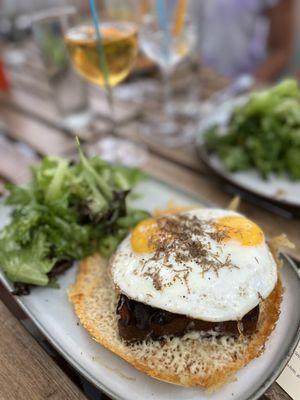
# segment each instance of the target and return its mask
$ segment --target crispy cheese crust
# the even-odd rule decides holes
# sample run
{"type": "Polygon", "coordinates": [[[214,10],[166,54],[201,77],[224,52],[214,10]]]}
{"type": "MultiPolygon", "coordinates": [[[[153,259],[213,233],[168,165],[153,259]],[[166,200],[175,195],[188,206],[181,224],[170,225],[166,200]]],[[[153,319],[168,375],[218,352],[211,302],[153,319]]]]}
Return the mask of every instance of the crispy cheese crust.
{"type": "Polygon", "coordinates": [[[264,351],[266,341],[275,327],[279,316],[283,289],[280,278],[271,295],[261,303],[257,332],[249,337],[243,336],[238,337],[226,336],[219,337],[213,336],[208,337],[195,332],[187,334],[181,338],[167,338],[163,342],[150,340],[138,343],[127,344],[118,336],[116,308],[118,296],[112,282],[107,261],[96,255],[86,259],[81,263],[76,282],[70,290],[69,298],[82,325],[96,341],[122,358],[139,370],[157,379],[182,386],[197,386],[208,389],[215,389],[232,380],[236,372],[264,351]]]}

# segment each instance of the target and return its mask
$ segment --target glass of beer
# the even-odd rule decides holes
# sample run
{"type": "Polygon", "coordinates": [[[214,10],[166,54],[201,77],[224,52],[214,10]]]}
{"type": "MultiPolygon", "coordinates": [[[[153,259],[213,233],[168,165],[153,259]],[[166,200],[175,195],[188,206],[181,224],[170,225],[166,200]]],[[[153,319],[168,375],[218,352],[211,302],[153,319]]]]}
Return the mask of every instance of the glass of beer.
{"type": "MultiPolygon", "coordinates": [[[[108,73],[108,82],[110,87],[113,87],[124,80],[130,72],[137,54],[137,30],[134,24],[126,22],[104,22],[101,28],[101,32],[108,73]]],[[[105,87],[105,75],[100,66],[97,41],[94,26],[90,24],[85,25],[80,25],[70,29],[66,34],[65,39],[71,58],[76,69],[84,78],[101,87],[105,87]]]]}
{"type": "MultiPolygon", "coordinates": [[[[64,41],[75,69],[83,78],[105,90],[109,106],[111,125],[111,134],[117,135],[117,127],[114,114],[113,88],[125,79],[129,74],[134,64],[138,51],[138,29],[135,20],[135,0],[95,0],[94,4],[97,15],[93,15],[88,1],[80,0],[74,3],[77,9],[76,15],[69,21],[72,21],[64,36],[64,41]]],[[[112,139],[114,145],[104,147],[109,148],[115,155],[124,153],[124,158],[128,158],[128,149],[129,143],[119,139],[112,139]],[[124,145],[124,152],[120,151],[121,145],[124,145]]],[[[135,146],[136,150],[134,152],[132,143],[130,154],[136,154],[134,164],[138,163],[139,156],[135,153],[145,151],[135,146]]],[[[112,153],[111,155],[104,154],[110,161],[114,158],[112,153]]]]}

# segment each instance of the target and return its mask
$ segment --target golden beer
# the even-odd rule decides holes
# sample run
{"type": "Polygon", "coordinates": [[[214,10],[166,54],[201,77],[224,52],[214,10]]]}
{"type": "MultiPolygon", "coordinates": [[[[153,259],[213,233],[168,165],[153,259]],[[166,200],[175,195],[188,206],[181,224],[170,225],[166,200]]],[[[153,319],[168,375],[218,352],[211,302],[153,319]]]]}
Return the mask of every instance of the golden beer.
{"type": "MultiPolygon", "coordinates": [[[[126,78],[131,69],[137,54],[138,48],[138,43],[137,30],[134,24],[128,23],[121,23],[103,23],[100,31],[105,55],[109,79],[109,84],[113,87],[126,78]]],[[[92,25],[81,25],[73,28],[68,31],[65,36],[65,41],[74,65],[77,71],[87,79],[92,82],[101,86],[105,86],[105,77],[101,69],[101,65],[99,51],[95,29],[92,25]]]]}

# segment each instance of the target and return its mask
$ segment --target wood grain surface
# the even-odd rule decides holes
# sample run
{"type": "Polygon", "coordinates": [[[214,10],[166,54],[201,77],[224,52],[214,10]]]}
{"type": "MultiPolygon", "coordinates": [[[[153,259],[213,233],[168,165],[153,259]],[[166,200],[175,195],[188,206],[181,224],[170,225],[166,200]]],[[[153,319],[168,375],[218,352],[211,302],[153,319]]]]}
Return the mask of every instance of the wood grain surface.
{"type": "MultiPolygon", "coordinates": [[[[291,400],[291,397],[276,383],[274,383],[265,393],[265,395],[259,400],[291,400]]],[[[295,399],[293,400],[297,400],[299,399],[295,399]]]]}
{"type": "Polygon", "coordinates": [[[44,399],[59,400],[82,400],[86,398],[47,354],[9,311],[1,301],[0,304],[0,400],[40,400],[44,399]]]}
{"type": "Polygon", "coordinates": [[[42,155],[62,155],[72,150],[75,150],[75,142],[73,138],[69,137],[64,133],[44,124],[39,121],[34,119],[29,115],[22,114],[17,111],[2,107],[1,112],[1,119],[9,128],[9,136],[15,140],[20,141],[28,145],[38,153],[42,155]]]}
{"type": "Polygon", "coordinates": [[[9,140],[4,136],[0,136],[0,157],[1,161],[0,166],[0,175],[6,180],[10,182],[19,184],[25,182],[29,180],[31,175],[29,167],[39,160],[35,152],[29,155],[23,150],[18,148],[9,140]]]}

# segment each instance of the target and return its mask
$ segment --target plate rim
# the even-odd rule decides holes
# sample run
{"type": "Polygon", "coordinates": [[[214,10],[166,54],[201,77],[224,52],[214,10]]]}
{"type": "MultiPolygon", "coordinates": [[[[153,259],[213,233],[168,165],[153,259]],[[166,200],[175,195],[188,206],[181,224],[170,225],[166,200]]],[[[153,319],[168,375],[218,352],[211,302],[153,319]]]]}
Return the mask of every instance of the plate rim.
{"type": "Polygon", "coordinates": [[[216,175],[231,185],[239,189],[240,190],[255,196],[279,207],[284,207],[288,211],[290,211],[298,216],[300,212],[300,203],[298,205],[287,200],[281,199],[283,200],[273,198],[258,191],[254,189],[250,189],[249,187],[245,186],[241,183],[235,182],[230,176],[232,173],[220,170],[213,165],[210,159],[209,151],[207,149],[204,143],[199,140],[196,147],[197,154],[199,158],[205,165],[207,167],[216,175]]]}
{"type": "MultiPolygon", "coordinates": [[[[227,112],[231,114],[236,106],[237,106],[242,102],[247,100],[250,96],[250,92],[249,94],[242,95],[231,98],[222,103],[218,104],[215,109],[203,118],[200,122],[198,128],[198,132],[196,136],[196,150],[197,154],[201,161],[217,175],[223,179],[227,182],[241,190],[258,197],[264,200],[272,203],[278,206],[285,207],[299,214],[300,212],[300,203],[296,204],[287,200],[281,199],[275,199],[254,189],[246,187],[241,183],[235,183],[230,176],[230,172],[227,173],[220,170],[213,165],[210,161],[209,151],[208,151],[203,138],[203,131],[207,128],[212,125],[211,122],[206,123],[216,114],[217,110],[221,111],[223,107],[224,108],[228,107],[228,103],[232,110],[227,112]]],[[[260,180],[259,174],[257,176],[260,180]]]]}
{"type": "MultiPolygon", "coordinates": [[[[81,365],[76,360],[71,354],[66,352],[63,348],[32,313],[28,307],[22,302],[22,296],[13,298],[25,313],[60,355],[67,360],[74,369],[85,377],[89,382],[109,396],[114,400],[124,400],[124,397],[121,397],[99,380],[94,379],[85,368],[81,365]]],[[[293,354],[300,340],[300,323],[296,332],[288,348],[288,352],[284,354],[274,370],[264,381],[255,392],[248,396],[246,400],[258,400],[265,392],[276,380],[281,373],[293,354]]],[[[159,178],[155,177],[150,174],[146,174],[149,178],[188,197],[203,204],[208,207],[215,207],[214,203],[190,193],[187,191],[172,184],[166,182],[159,178]]],[[[284,253],[281,253],[281,255],[292,269],[300,282],[300,270],[291,258],[291,257],[284,253]]],[[[12,284],[5,276],[2,270],[0,268],[0,278],[6,290],[10,293],[13,288],[12,284]]],[[[0,207],[2,202],[1,200],[0,207]]]]}

